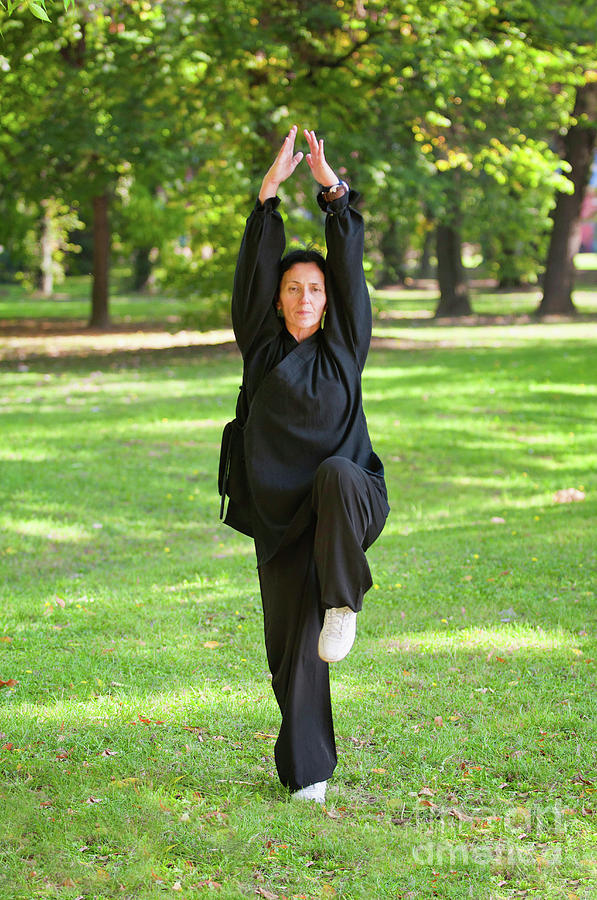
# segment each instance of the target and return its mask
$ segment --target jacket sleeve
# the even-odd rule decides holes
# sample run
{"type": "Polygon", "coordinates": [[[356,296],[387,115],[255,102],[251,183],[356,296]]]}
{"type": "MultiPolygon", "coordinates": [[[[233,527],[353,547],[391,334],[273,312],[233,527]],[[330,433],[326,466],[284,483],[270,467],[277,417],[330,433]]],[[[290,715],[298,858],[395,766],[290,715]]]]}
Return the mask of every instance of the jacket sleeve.
{"type": "Polygon", "coordinates": [[[332,344],[339,342],[354,355],[361,371],[365,363],[370,344],[372,323],[370,301],[363,268],[364,225],[362,216],[350,205],[360,196],[352,190],[348,194],[327,204],[321,192],[318,196],[318,203],[326,213],[325,229],[327,250],[326,265],[326,290],[329,298],[324,326],[325,337],[332,344]]]}
{"type": "Polygon", "coordinates": [[[258,200],[247,221],[236,266],[232,298],[232,322],[235,335],[241,353],[244,358],[257,341],[270,338],[280,331],[280,325],[273,304],[278,281],[279,262],[284,251],[285,239],[283,220],[277,210],[280,198],[271,198],[261,204],[258,200]]]}

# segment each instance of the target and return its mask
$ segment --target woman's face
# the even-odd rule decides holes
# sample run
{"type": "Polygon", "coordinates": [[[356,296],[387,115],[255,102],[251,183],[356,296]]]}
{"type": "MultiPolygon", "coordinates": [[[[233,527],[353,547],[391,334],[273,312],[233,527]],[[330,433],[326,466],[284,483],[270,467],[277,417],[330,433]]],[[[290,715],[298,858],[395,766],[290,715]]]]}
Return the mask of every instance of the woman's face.
{"type": "Polygon", "coordinates": [[[300,342],[316,332],[320,325],[323,314],[326,308],[326,295],[324,274],[316,263],[312,262],[294,263],[284,274],[280,284],[277,308],[282,311],[287,330],[300,342]]]}

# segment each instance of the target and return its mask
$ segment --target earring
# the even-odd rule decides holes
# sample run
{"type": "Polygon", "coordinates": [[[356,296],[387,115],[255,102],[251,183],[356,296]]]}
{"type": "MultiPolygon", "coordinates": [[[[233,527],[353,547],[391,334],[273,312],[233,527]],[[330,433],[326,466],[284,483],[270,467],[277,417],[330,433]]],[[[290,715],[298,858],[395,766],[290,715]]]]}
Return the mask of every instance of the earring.
{"type": "Polygon", "coordinates": [[[327,310],[324,310],[320,321],[320,328],[323,329],[324,327],[325,319],[327,310]]]}
{"type": "Polygon", "coordinates": [[[276,311],[279,318],[284,318],[284,316],[283,311],[281,307],[277,307],[276,311]]]}

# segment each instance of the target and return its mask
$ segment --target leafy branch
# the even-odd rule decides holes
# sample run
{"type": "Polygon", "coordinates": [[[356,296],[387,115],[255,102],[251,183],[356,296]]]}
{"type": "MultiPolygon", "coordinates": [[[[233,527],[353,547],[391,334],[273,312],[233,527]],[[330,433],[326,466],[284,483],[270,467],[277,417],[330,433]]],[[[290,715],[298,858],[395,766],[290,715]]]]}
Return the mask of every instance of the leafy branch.
{"type": "MultiPolygon", "coordinates": [[[[0,8],[5,9],[9,16],[17,10],[24,9],[28,9],[34,16],[43,21],[51,22],[46,6],[46,0],[0,0],[0,8]]],[[[67,10],[74,5],[74,0],[63,0],[64,9],[67,10]]]]}

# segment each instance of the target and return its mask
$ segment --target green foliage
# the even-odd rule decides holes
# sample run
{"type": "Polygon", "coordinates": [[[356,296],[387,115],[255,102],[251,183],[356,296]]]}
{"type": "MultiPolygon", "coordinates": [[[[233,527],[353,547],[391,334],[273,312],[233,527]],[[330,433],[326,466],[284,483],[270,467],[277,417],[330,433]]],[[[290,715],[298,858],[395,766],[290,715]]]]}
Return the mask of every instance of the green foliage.
{"type": "MultiPolygon", "coordinates": [[[[119,254],[131,256],[139,246],[155,248],[156,280],[224,309],[240,234],[262,176],[290,124],[313,127],[326,138],[327,154],[342,175],[363,194],[369,226],[368,247],[371,279],[390,280],[404,276],[404,255],[420,253],[428,229],[457,215],[467,239],[485,246],[492,271],[503,281],[537,277],[542,265],[547,216],[555,191],[569,189],[553,146],[553,135],[568,128],[576,89],[596,66],[594,15],[581,4],[541,3],[513,0],[497,5],[489,0],[424,0],[418,3],[347,0],[337,3],[296,0],[222,0],[217,17],[206,0],[152,4],[135,0],[115,7],[106,4],[53,6],[52,22],[38,22],[22,10],[3,17],[3,130],[0,134],[0,159],[7,174],[5,190],[26,205],[57,195],[84,208],[92,195],[107,189],[111,195],[119,254]]],[[[313,184],[301,169],[285,188],[285,207],[300,238],[319,237],[302,213],[311,211],[313,184]]]]}
{"type": "Polygon", "coordinates": [[[48,263],[51,267],[54,281],[59,284],[64,280],[66,267],[70,254],[80,253],[80,246],[70,238],[73,232],[84,227],[76,209],[58,198],[51,197],[39,202],[31,201],[27,203],[24,197],[12,197],[4,191],[0,192],[0,278],[15,278],[31,290],[36,286],[42,264],[42,231],[46,229],[45,237],[48,243],[48,263]]]}
{"type": "MultiPolygon", "coordinates": [[[[0,0],[0,8],[4,9],[9,16],[18,10],[24,10],[29,12],[38,19],[44,22],[50,22],[51,20],[48,14],[48,3],[44,0],[0,0]]],[[[75,0],[63,0],[63,6],[66,11],[74,4],[75,0]]],[[[53,5],[50,0],[49,6],[53,5]]]]}

